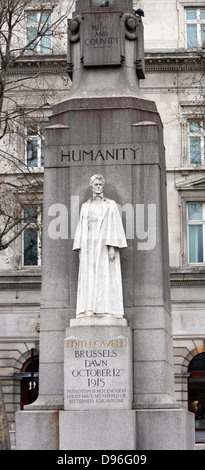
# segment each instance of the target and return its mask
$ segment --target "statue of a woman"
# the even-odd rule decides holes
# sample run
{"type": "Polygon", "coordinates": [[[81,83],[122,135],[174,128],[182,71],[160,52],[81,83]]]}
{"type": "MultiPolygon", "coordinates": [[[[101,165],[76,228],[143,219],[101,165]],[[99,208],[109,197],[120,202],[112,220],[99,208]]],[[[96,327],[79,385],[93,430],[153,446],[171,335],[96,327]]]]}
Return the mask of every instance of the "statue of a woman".
{"type": "Polygon", "coordinates": [[[78,282],[76,316],[86,316],[111,314],[120,317],[124,315],[123,304],[121,270],[119,249],[127,246],[125,235],[120,215],[115,201],[105,198],[103,192],[105,181],[103,175],[94,175],[89,182],[93,192],[93,197],[83,204],[81,209],[79,221],[74,240],[73,250],[78,250],[80,258],[78,282]]]}

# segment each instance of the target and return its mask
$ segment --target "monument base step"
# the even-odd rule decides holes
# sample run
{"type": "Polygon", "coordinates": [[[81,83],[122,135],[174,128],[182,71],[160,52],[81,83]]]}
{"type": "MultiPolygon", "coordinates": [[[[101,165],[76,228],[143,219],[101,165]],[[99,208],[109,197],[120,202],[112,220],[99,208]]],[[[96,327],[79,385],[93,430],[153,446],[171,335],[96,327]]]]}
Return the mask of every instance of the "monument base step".
{"type": "Polygon", "coordinates": [[[39,395],[37,399],[32,403],[27,405],[24,405],[24,410],[30,411],[32,410],[36,411],[43,410],[51,410],[51,411],[64,409],[64,396],[58,395],[39,395]]]}
{"type": "Polygon", "coordinates": [[[59,450],[59,412],[55,410],[53,411],[49,410],[29,411],[20,411],[16,413],[16,450],[59,450]]]}
{"type": "Polygon", "coordinates": [[[194,414],[182,409],[160,409],[161,410],[109,410],[67,411],[21,411],[16,413],[16,450],[142,450],[194,450],[195,446],[194,425],[194,414]]]}
{"type": "Polygon", "coordinates": [[[96,314],[96,315],[87,316],[82,315],[70,320],[70,325],[71,327],[90,326],[127,326],[128,323],[126,318],[124,317],[120,317],[113,315],[105,314],[107,315],[100,315],[96,314]]]}
{"type": "Polygon", "coordinates": [[[132,410],[99,410],[90,411],[63,411],[59,413],[59,442],[60,450],[70,449],[75,450],[122,450],[135,449],[135,444],[136,438],[134,428],[135,430],[135,415],[132,410]]]}
{"type": "Polygon", "coordinates": [[[163,408],[165,409],[145,409],[136,411],[136,427],[137,445],[136,450],[194,450],[195,446],[194,415],[194,414],[184,409],[169,409],[163,408]]]}

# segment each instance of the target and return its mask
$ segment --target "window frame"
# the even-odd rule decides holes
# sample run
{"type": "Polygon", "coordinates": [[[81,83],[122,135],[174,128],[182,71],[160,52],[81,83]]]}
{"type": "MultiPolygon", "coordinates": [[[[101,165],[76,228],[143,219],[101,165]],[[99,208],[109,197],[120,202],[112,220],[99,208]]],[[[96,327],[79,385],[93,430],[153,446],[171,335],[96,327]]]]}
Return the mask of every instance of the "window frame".
{"type": "MultiPolygon", "coordinates": [[[[51,26],[52,18],[52,10],[46,9],[40,10],[30,9],[25,11],[25,20],[26,24],[25,31],[25,47],[30,41],[28,38],[28,31],[34,29],[32,30],[36,29],[36,33],[40,27],[40,31],[44,26],[47,28],[51,26]],[[36,23],[28,23],[28,15],[32,15],[36,14],[37,15],[37,19],[36,23]],[[43,13],[48,13],[48,16],[49,22],[45,21],[41,23],[41,18],[43,13]]],[[[52,29],[48,30],[44,36],[37,38],[37,42],[36,46],[34,42],[30,49],[28,47],[25,51],[27,55],[32,55],[30,54],[36,53],[40,55],[48,55],[52,54],[53,50],[52,49],[53,44],[52,43],[52,29]],[[50,46],[46,52],[42,50],[42,41],[44,37],[49,38],[50,38],[50,46]]]]}
{"type": "Polygon", "coordinates": [[[30,171],[33,170],[38,170],[43,171],[44,167],[44,145],[45,139],[43,133],[43,129],[46,125],[46,122],[43,123],[35,125],[37,132],[29,135],[29,128],[32,128],[32,123],[29,127],[29,123],[28,125],[25,129],[25,137],[26,135],[25,144],[25,164],[30,171]],[[37,144],[37,164],[36,166],[28,164],[28,143],[36,140],[37,144]],[[42,163],[43,160],[43,165],[42,163]]]}
{"type": "Polygon", "coordinates": [[[194,204],[199,203],[205,204],[205,179],[201,176],[197,177],[191,177],[187,180],[179,180],[176,184],[176,188],[179,193],[179,199],[180,221],[180,263],[181,267],[185,269],[194,268],[200,269],[200,267],[204,268],[205,263],[189,263],[189,247],[188,243],[187,214],[187,204],[190,203],[194,204]]]}
{"type": "Polygon", "coordinates": [[[199,163],[190,163],[190,142],[189,137],[191,134],[189,131],[189,126],[190,122],[200,122],[204,121],[204,139],[205,137],[205,117],[204,119],[205,108],[204,104],[196,106],[196,103],[188,101],[180,101],[181,113],[181,118],[180,122],[181,126],[181,151],[180,168],[184,170],[193,170],[200,169],[205,170],[205,141],[204,144],[204,149],[203,160],[199,163]]]}
{"type": "Polygon", "coordinates": [[[205,26],[205,19],[202,20],[200,17],[200,10],[204,10],[205,12],[205,8],[198,6],[192,5],[194,6],[185,7],[184,11],[185,15],[185,33],[186,45],[186,49],[193,52],[198,50],[205,49],[205,39],[203,43],[202,45],[201,43],[201,27],[204,23],[204,28],[205,26]],[[195,25],[197,26],[196,31],[197,29],[197,45],[193,47],[189,48],[188,45],[188,32],[187,25],[195,25]],[[195,19],[189,20],[186,18],[186,14],[188,10],[196,10],[196,21],[195,19]]]}
{"type": "Polygon", "coordinates": [[[43,205],[37,203],[32,205],[31,204],[25,205],[25,207],[22,212],[22,222],[23,226],[22,237],[22,265],[23,269],[34,269],[38,268],[42,266],[42,238],[43,220],[43,216],[42,212],[43,208],[43,205]],[[30,230],[28,229],[32,229],[36,230],[37,234],[36,233],[37,239],[37,264],[25,264],[25,236],[26,230],[30,230]],[[25,220],[25,210],[31,209],[32,208],[36,208],[37,210],[37,218],[36,222],[30,222],[26,223],[25,220]]]}
{"type": "Polygon", "coordinates": [[[205,201],[193,201],[195,202],[188,201],[186,205],[187,209],[187,253],[188,265],[191,266],[203,266],[205,263],[205,201]],[[190,259],[190,250],[189,227],[191,226],[202,226],[202,241],[203,257],[203,261],[197,262],[191,262],[190,259]],[[188,206],[192,204],[202,204],[202,219],[193,220],[189,219],[188,212],[189,207],[188,206]]]}
{"type": "Polygon", "coordinates": [[[191,120],[190,116],[187,122],[187,126],[188,126],[187,130],[188,146],[188,162],[191,167],[195,167],[199,164],[201,166],[205,164],[205,122],[203,118],[197,117],[193,117],[191,120]],[[191,137],[199,137],[200,139],[200,162],[191,162],[191,137]],[[194,122],[199,124],[199,132],[196,132],[190,131],[190,127],[189,127],[191,122],[195,123],[194,122]]]}
{"type": "Polygon", "coordinates": [[[179,33],[178,44],[178,48],[182,50],[186,50],[189,52],[193,52],[194,51],[187,50],[186,44],[187,44],[186,39],[186,14],[185,9],[190,8],[188,9],[199,8],[204,8],[204,0],[198,0],[196,4],[197,5],[193,5],[193,0],[177,0],[177,5],[179,20],[179,33]]]}

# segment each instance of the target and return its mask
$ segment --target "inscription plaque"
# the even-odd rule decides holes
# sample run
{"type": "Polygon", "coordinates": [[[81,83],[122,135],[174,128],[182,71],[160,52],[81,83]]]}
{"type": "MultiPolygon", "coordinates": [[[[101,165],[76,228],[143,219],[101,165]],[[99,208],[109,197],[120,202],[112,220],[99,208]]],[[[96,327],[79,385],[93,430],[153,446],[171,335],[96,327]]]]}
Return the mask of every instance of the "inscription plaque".
{"type": "Polygon", "coordinates": [[[120,335],[116,337],[110,337],[110,335],[102,334],[103,330],[101,334],[96,335],[96,339],[93,339],[91,334],[87,339],[81,337],[75,338],[73,336],[65,338],[65,379],[64,406],[65,410],[88,409],[131,409],[132,404],[130,393],[131,388],[130,365],[130,340],[129,336],[120,335]]]}
{"type": "Polygon", "coordinates": [[[84,66],[98,66],[121,65],[121,40],[120,15],[115,13],[105,13],[103,12],[98,14],[94,13],[89,13],[89,15],[85,15],[83,27],[83,60],[84,66]]]}

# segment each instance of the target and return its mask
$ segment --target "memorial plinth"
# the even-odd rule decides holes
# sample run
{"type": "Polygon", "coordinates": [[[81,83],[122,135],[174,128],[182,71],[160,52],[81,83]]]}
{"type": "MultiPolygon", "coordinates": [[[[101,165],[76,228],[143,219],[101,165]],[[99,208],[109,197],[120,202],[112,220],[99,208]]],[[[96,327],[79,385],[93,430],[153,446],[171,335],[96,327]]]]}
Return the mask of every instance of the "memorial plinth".
{"type": "Polygon", "coordinates": [[[71,410],[132,409],[133,394],[132,373],[132,334],[130,328],[119,326],[112,327],[108,326],[82,326],[80,327],[71,327],[66,330],[66,338],[64,342],[65,353],[64,370],[64,410],[71,410]]]}
{"type": "Polygon", "coordinates": [[[74,449],[87,449],[91,447],[97,449],[113,448],[118,449],[125,448],[129,449],[133,444],[130,440],[130,417],[133,421],[132,410],[133,394],[132,371],[132,332],[125,319],[111,319],[106,326],[106,319],[88,318],[71,321],[72,326],[66,329],[66,337],[64,341],[64,411],[60,412],[59,417],[60,450],[66,449],[70,446],[74,449]]]}
{"type": "MultiPolygon", "coordinates": [[[[68,70],[73,82],[68,99],[54,107],[45,136],[46,144],[44,194],[43,266],[41,312],[39,398],[24,411],[17,413],[17,448],[37,449],[109,449],[132,450],[178,449],[185,450],[194,448],[194,415],[181,408],[175,399],[174,383],[171,304],[170,295],[166,192],[166,175],[162,124],[155,103],[146,99],[139,89],[139,79],[144,77],[143,33],[142,19],[134,13],[132,0],[111,0],[108,7],[102,9],[100,0],[78,0],[68,30],[68,70]],[[90,317],[85,312],[76,319],[76,305],[79,265],[78,254],[72,249],[80,208],[90,196],[88,182],[95,173],[103,175],[106,182],[106,200],[116,201],[122,216],[127,242],[121,250],[121,261],[124,317],[103,314],[103,318],[99,318],[95,311],[90,317]],[[22,435],[27,437],[22,443],[22,435]]],[[[90,221],[96,223],[97,218],[91,214],[90,221]]],[[[102,281],[106,287],[107,276],[102,276],[102,281]]]]}

